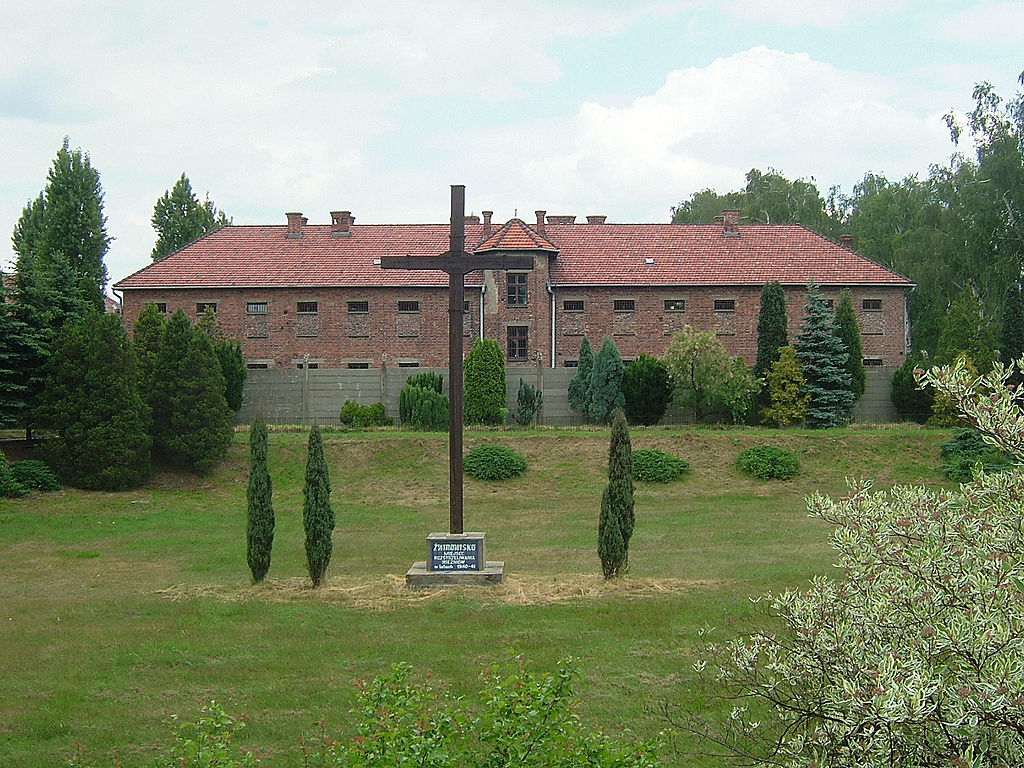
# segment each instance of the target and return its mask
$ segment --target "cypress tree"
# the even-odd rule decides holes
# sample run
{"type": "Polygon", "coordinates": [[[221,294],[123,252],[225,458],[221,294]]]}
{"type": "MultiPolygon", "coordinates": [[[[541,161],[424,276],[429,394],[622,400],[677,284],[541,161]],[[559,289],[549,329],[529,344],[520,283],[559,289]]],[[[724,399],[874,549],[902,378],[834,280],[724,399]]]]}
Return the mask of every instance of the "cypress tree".
{"type": "Polygon", "coordinates": [[[801,364],[805,380],[804,391],[809,398],[805,420],[808,427],[817,428],[840,426],[849,423],[854,401],[849,374],[845,368],[848,354],[842,341],[839,337],[829,310],[816,285],[810,285],[807,291],[807,302],[804,318],[794,346],[801,364]]]}
{"type": "Polygon", "coordinates": [[[505,361],[501,348],[496,340],[489,338],[480,338],[475,341],[464,362],[464,422],[471,424],[503,424],[506,407],[506,384],[505,361]]]}
{"type": "Polygon", "coordinates": [[[851,389],[855,401],[863,395],[866,387],[866,373],[863,361],[863,349],[860,330],[853,304],[852,296],[849,289],[842,289],[835,312],[835,322],[837,330],[837,334],[843,342],[848,355],[845,368],[851,379],[851,389]]]}
{"type": "Polygon", "coordinates": [[[147,430],[146,408],[138,392],[134,355],[120,317],[116,315],[92,313],[79,323],[66,325],[54,344],[53,355],[46,368],[46,385],[39,412],[40,422],[53,432],[44,443],[44,451],[52,464],[76,486],[87,489],[120,490],[140,485],[150,474],[150,440],[147,430]]]}
{"type": "Polygon", "coordinates": [[[259,582],[264,579],[270,567],[275,525],[275,519],[272,502],[272,483],[268,468],[267,456],[268,448],[268,437],[266,423],[261,419],[257,419],[250,427],[250,456],[247,495],[247,560],[254,582],[259,582]]]}
{"type": "Polygon", "coordinates": [[[648,425],[656,424],[663,416],[672,397],[672,388],[667,367],[664,363],[656,358],[642,354],[625,366],[621,386],[625,402],[625,413],[629,423],[648,425]]]}
{"type": "Polygon", "coordinates": [[[773,364],[781,357],[779,350],[788,344],[786,299],[781,284],[777,281],[770,281],[764,285],[760,298],[760,308],[757,327],[757,345],[756,360],[753,372],[755,377],[762,378],[773,364]]]}
{"type": "MultiPolygon", "coordinates": [[[[1007,289],[1004,302],[1002,316],[1002,324],[1000,336],[1000,360],[1006,365],[1017,362],[1024,353],[1024,301],[1019,285],[1013,285],[1007,289]]],[[[1019,373],[1016,379],[1018,384],[1020,379],[1019,373]]]]}
{"type": "Polygon", "coordinates": [[[593,353],[588,338],[584,336],[581,340],[577,371],[568,384],[568,399],[571,409],[580,415],[585,419],[589,419],[589,403],[590,379],[593,366],[593,353]]]}
{"type": "Polygon", "coordinates": [[[604,337],[599,353],[595,356],[590,378],[588,412],[590,420],[596,423],[609,423],[615,411],[624,407],[625,401],[621,388],[624,368],[620,353],[610,337],[604,337]]]}
{"type": "Polygon", "coordinates": [[[303,517],[305,536],[305,544],[308,572],[314,587],[319,587],[323,581],[332,553],[332,533],[335,526],[335,519],[330,500],[331,487],[328,467],[324,455],[322,438],[318,426],[313,426],[310,432],[305,477],[303,517]]]}
{"type": "Polygon", "coordinates": [[[608,466],[608,483],[602,495],[598,535],[598,553],[601,560],[603,576],[607,579],[624,575],[628,567],[628,551],[635,521],[632,452],[628,428],[624,414],[621,410],[616,410],[613,416],[610,439],[608,466]]]}
{"type": "Polygon", "coordinates": [[[153,386],[147,397],[151,409],[153,442],[154,448],[161,453],[167,453],[176,431],[172,401],[178,387],[184,376],[182,369],[193,330],[189,319],[180,308],[165,321],[159,344],[153,377],[153,386]]]}

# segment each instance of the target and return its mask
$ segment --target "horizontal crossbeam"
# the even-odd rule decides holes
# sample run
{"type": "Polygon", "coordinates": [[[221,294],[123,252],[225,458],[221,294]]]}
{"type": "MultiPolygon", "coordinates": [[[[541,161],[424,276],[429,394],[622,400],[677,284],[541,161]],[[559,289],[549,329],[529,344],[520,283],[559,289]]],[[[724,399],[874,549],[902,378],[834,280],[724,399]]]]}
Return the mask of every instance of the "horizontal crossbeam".
{"type": "Polygon", "coordinates": [[[384,269],[428,270],[442,271],[450,275],[463,275],[479,270],[533,270],[534,256],[499,252],[484,254],[454,254],[450,251],[438,256],[415,257],[411,256],[390,256],[382,257],[380,266],[384,269]]]}

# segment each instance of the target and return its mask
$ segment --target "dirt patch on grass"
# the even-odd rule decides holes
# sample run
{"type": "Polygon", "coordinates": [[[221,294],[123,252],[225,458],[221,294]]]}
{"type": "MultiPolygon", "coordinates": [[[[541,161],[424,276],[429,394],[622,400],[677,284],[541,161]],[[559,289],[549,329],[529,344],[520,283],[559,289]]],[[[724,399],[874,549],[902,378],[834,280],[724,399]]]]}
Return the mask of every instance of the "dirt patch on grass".
{"type": "Polygon", "coordinates": [[[717,587],[725,582],[714,580],[650,579],[619,579],[607,581],[596,575],[565,574],[558,575],[507,577],[502,584],[489,587],[452,587],[424,590],[408,590],[403,576],[391,575],[372,580],[338,577],[330,579],[318,589],[311,588],[307,579],[299,578],[271,579],[257,585],[172,585],[156,593],[174,601],[205,597],[210,597],[230,602],[255,600],[276,601],[316,601],[336,603],[367,610],[390,610],[432,601],[445,600],[455,597],[516,605],[541,605],[607,598],[636,599],[717,587]]]}

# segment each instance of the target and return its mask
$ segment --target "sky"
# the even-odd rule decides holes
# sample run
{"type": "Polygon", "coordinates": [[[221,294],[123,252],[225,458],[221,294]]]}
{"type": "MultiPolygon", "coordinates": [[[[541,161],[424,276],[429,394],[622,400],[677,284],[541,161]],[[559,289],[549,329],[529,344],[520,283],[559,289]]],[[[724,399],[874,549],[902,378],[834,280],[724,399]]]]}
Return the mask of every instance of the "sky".
{"type": "Polygon", "coordinates": [[[182,173],[237,224],[284,224],[286,211],[302,211],[312,223],[329,223],[331,210],[351,210],[358,223],[446,222],[451,184],[466,184],[467,214],[491,209],[500,223],[516,215],[531,223],[538,208],[554,214],[607,214],[609,222],[667,222],[673,206],[706,187],[723,193],[740,188],[749,169],[775,169],[790,178],[813,178],[823,193],[835,185],[847,192],[869,171],[896,180],[946,161],[954,150],[943,115],[970,109],[973,85],[987,80],[1006,98],[1020,90],[1024,1],[896,0],[386,0],[139,2],[4,0],[0,92],[0,266],[9,271],[14,259],[9,238],[25,204],[38,194],[64,137],[87,153],[101,176],[111,247],[105,261],[112,283],[151,263],[153,205],[182,173]]]}

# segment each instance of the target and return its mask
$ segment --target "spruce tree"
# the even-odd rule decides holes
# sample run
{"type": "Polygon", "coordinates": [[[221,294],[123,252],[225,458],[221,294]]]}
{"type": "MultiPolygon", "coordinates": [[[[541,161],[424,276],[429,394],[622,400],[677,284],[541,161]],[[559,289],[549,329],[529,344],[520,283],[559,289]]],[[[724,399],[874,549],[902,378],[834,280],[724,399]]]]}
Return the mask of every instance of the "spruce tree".
{"type": "Polygon", "coordinates": [[[506,381],[505,362],[501,347],[496,340],[489,338],[480,338],[475,341],[464,362],[464,421],[468,424],[489,424],[494,425],[503,423],[506,410],[506,381]]]}
{"type": "Polygon", "coordinates": [[[268,468],[268,436],[266,424],[262,419],[257,419],[250,427],[250,455],[247,494],[247,561],[254,582],[259,582],[264,579],[270,567],[275,525],[275,519],[272,502],[272,483],[268,468]]]}
{"type": "Polygon", "coordinates": [[[635,523],[632,451],[628,428],[624,414],[621,410],[616,410],[612,420],[608,460],[608,483],[602,495],[598,535],[598,553],[601,560],[603,576],[607,579],[624,575],[628,567],[628,550],[635,523]]]}
{"type": "Polygon", "coordinates": [[[624,407],[625,401],[622,391],[622,382],[624,367],[619,351],[610,337],[605,337],[595,358],[590,378],[588,412],[590,420],[596,423],[609,423],[615,411],[624,407]]]}
{"type": "Polygon", "coordinates": [[[863,349],[860,330],[853,304],[852,294],[849,289],[842,289],[835,312],[835,322],[838,334],[843,343],[848,355],[845,368],[851,379],[851,388],[855,401],[863,395],[866,387],[866,373],[863,361],[863,349]]]}
{"type": "Polygon", "coordinates": [[[808,405],[805,419],[807,427],[816,428],[840,426],[850,422],[854,401],[849,374],[845,368],[847,353],[843,342],[839,337],[830,311],[816,285],[810,285],[807,291],[807,301],[804,318],[794,346],[805,378],[804,392],[808,395],[808,405]]]}
{"type": "Polygon", "coordinates": [[[231,223],[224,213],[218,210],[208,198],[201,203],[193,191],[190,181],[183,173],[173,186],[156,202],[152,219],[152,224],[157,234],[157,240],[150,257],[155,261],[207,234],[231,223]]]}
{"type": "Polygon", "coordinates": [[[571,410],[579,414],[585,419],[589,419],[589,402],[590,380],[593,364],[593,353],[588,338],[584,336],[581,340],[577,370],[568,386],[568,399],[571,410]]]}
{"type": "Polygon", "coordinates": [[[650,425],[658,423],[664,415],[668,405],[672,398],[672,387],[667,367],[664,363],[656,358],[642,354],[625,366],[621,386],[625,402],[625,413],[629,423],[635,424],[650,425]]]}
{"type": "Polygon", "coordinates": [[[40,423],[51,431],[44,445],[44,452],[53,466],[75,486],[88,489],[120,490],[140,485],[150,474],[150,438],[147,432],[146,408],[138,392],[134,353],[118,315],[93,313],[79,323],[66,325],[54,344],[53,354],[46,368],[46,385],[39,412],[40,423]]]}
{"type": "Polygon", "coordinates": [[[330,501],[331,486],[328,467],[325,459],[322,439],[319,428],[314,425],[310,432],[305,477],[303,517],[305,536],[305,544],[308,572],[314,587],[319,587],[322,583],[332,555],[332,535],[335,525],[334,513],[330,501]]]}
{"type": "MultiPolygon", "coordinates": [[[[999,359],[1006,365],[1018,361],[1024,354],[1024,298],[1019,285],[1012,285],[1007,289],[1003,307],[1000,340],[999,359]]],[[[1014,383],[1020,383],[1019,371],[1014,383]]]]}

